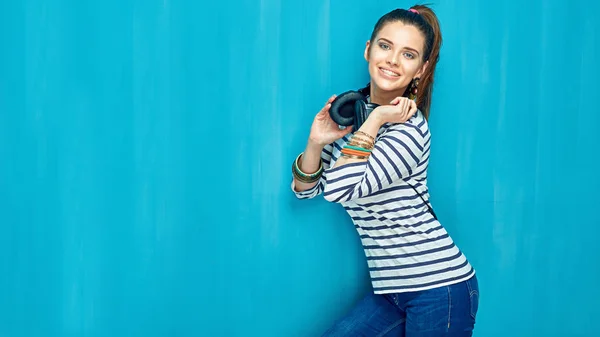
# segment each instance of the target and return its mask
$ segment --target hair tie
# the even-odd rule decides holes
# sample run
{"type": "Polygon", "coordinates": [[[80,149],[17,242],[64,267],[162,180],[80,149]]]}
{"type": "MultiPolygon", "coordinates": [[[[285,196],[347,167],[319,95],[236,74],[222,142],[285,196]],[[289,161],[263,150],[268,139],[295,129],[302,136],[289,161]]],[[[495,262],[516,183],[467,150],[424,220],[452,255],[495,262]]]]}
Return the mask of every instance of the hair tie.
{"type": "Polygon", "coordinates": [[[410,8],[409,11],[417,14],[420,14],[416,9],[412,8],[410,8]]]}

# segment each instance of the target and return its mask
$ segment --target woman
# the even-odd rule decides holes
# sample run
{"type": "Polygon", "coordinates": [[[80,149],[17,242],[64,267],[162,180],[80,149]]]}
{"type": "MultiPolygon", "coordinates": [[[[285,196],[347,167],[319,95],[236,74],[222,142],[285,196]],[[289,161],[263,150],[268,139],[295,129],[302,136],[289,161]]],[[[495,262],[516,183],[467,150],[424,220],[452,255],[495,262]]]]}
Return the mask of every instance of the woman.
{"type": "Polygon", "coordinates": [[[370,76],[370,83],[363,91],[372,103],[378,104],[358,130],[348,127],[342,130],[331,118],[329,110],[336,96],[332,96],[314,119],[306,148],[294,161],[292,189],[299,199],[312,198],[320,194],[328,201],[342,204],[352,218],[365,250],[373,289],[360,303],[326,332],[325,336],[471,336],[478,307],[479,291],[474,269],[438,221],[428,203],[427,174],[430,140],[427,120],[431,103],[432,85],[442,39],[437,18],[430,8],[418,5],[407,10],[398,9],[384,15],[376,24],[364,52],[370,76]]]}

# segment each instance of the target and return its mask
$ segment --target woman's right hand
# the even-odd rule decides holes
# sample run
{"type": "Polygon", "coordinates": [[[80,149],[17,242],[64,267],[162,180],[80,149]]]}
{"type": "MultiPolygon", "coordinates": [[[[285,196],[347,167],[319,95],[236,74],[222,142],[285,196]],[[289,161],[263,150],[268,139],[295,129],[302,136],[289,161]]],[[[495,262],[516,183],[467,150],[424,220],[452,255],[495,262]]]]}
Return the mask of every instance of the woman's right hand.
{"type": "Polygon", "coordinates": [[[340,129],[337,123],[333,121],[329,114],[331,104],[336,97],[336,95],[332,95],[324,106],[315,117],[311,127],[309,138],[309,142],[323,147],[341,138],[352,131],[352,126],[349,126],[343,129],[340,129]]]}

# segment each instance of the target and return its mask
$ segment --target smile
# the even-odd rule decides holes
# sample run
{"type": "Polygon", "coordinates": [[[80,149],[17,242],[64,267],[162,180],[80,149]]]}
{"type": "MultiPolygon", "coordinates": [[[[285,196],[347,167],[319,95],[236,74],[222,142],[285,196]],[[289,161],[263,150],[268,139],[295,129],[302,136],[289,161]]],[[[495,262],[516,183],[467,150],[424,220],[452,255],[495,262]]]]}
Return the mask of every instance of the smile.
{"type": "Polygon", "coordinates": [[[384,74],[390,77],[398,77],[401,75],[388,69],[383,68],[379,68],[380,71],[384,74]]]}

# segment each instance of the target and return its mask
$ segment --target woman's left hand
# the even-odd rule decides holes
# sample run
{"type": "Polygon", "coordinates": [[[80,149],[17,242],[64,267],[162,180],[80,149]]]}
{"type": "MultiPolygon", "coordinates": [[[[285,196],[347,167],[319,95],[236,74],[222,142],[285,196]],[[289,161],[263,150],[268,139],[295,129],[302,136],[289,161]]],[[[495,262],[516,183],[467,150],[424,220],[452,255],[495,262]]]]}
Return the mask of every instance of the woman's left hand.
{"type": "Polygon", "coordinates": [[[389,122],[390,123],[403,123],[410,119],[417,111],[417,107],[416,103],[412,100],[406,97],[397,97],[391,101],[389,105],[383,105],[376,107],[371,114],[375,114],[382,124],[389,122]]]}

